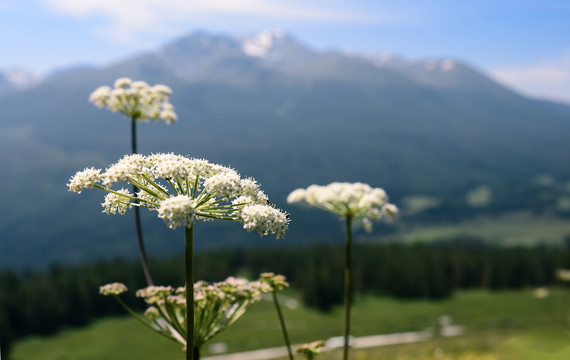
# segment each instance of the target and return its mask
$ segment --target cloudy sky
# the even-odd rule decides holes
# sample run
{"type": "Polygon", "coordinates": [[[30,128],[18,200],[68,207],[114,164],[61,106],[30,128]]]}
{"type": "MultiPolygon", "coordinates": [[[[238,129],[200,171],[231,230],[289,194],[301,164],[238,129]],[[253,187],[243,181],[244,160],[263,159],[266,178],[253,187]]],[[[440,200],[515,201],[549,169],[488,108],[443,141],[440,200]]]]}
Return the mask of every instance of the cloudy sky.
{"type": "Polygon", "coordinates": [[[197,30],[231,34],[253,34],[264,30],[283,29],[308,45],[320,50],[331,49],[378,53],[389,52],[412,59],[449,57],[465,61],[524,94],[570,102],[570,0],[482,0],[468,1],[446,0],[0,0],[0,69],[21,68],[43,73],[59,68],[77,64],[105,65],[143,51],[152,50],[173,39],[197,30]]]}

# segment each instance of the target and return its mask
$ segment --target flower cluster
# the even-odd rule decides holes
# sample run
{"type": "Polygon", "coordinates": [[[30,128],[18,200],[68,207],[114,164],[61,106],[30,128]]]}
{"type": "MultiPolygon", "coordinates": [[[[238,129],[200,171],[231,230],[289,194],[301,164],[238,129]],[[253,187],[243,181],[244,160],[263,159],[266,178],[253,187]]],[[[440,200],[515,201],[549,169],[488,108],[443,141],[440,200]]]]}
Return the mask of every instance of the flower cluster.
{"type": "Polygon", "coordinates": [[[326,186],[312,185],[305,189],[297,189],[290,193],[287,199],[288,203],[304,203],[343,216],[363,219],[365,227],[371,227],[370,220],[378,220],[385,216],[393,218],[397,215],[398,211],[396,206],[387,202],[388,198],[386,192],[380,188],[372,188],[368,184],[360,183],[334,182],[326,186]]]}
{"type": "Polygon", "coordinates": [[[174,107],[169,102],[169,96],[172,92],[170,88],[164,85],[159,84],[152,86],[143,81],[133,81],[128,78],[121,78],[116,80],[113,89],[108,86],[102,86],[97,88],[89,97],[89,101],[100,108],[105,107],[112,111],[122,113],[133,119],[138,121],[159,120],[163,120],[168,124],[175,122],[177,120],[177,116],[174,111],[174,107]]]}
{"type": "Polygon", "coordinates": [[[270,287],[272,292],[279,292],[289,287],[289,283],[286,280],[285,276],[272,273],[273,272],[267,272],[260,275],[259,281],[266,284],[270,287]]]}
{"type": "Polygon", "coordinates": [[[113,283],[105,285],[100,287],[100,294],[107,296],[116,295],[118,295],[122,293],[127,291],[127,288],[124,284],[116,282],[117,283],[113,283]]]}
{"type": "Polygon", "coordinates": [[[75,174],[68,183],[69,190],[79,193],[84,189],[100,188],[108,192],[103,203],[104,211],[109,214],[124,214],[126,210],[134,206],[145,207],[157,212],[159,218],[163,219],[169,228],[174,229],[180,226],[191,227],[196,220],[223,219],[242,222],[247,232],[255,230],[261,235],[274,234],[279,238],[283,236],[287,228],[289,220],[287,214],[269,204],[268,199],[255,180],[241,177],[234,169],[211,163],[202,159],[195,159],[172,154],[155,154],[148,156],[133,154],[124,157],[104,171],[92,168],[88,168],[75,174]],[[112,185],[124,182],[132,183],[138,190],[134,195],[124,188],[113,190],[112,185]]]}
{"type": "Polygon", "coordinates": [[[195,346],[199,347],[236,321],[240,317],[241,317],[250,306],[260,301],[262,294],[271,292],[270,286],[260,281],[251,281],[241,278],[229,277],[224,281],[211,284],[202,281],[194,284],[195,310],[195,346]]]}
{"type": "MultiPolygon", "coordinates": [[[[261,294],[272,292],[271,287],[261,280],[251,281],[241,278],[229,277],[224,281],[211,284],[201,281],[194,284],[194,311],[195,315],[194,330],[194,343],[196,347],[200,347],[209,340],[236,321],[250,306],[261,300],[261,294]]],[[[158,333],[185,346],[187,330],[186,317],[187,306],[184,287],[176,288],[168,286],[149,286],[136,292],[137,297],[143,298],[149,306],[142,317],[138,317],[142,322],[158,333]]],[[[106,285],[101,287],[100,293],[104,295],[118,295],[127,290],[123,284],[115,283],[106,285]]]]}
{"type": "Polygon", "coordinates": [[[296,348],[296,352],[300,354],[304,354],[308,360],[311,360],[315,358],[316,354],[320,353],[323,349],[325,345],[325,341],[319,340],[307,344],[303,344],[299,346],[296,348]]]}

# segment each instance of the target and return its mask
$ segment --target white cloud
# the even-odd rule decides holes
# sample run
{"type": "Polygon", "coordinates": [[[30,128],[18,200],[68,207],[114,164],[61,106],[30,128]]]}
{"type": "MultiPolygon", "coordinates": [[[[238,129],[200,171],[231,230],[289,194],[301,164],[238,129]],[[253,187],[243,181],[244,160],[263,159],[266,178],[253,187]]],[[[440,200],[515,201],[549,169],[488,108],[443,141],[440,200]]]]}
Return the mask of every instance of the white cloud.
{"type": "Polygon", "coordinates": [[[557,59],[544,60],[538,63],[525,66],[518,66],[498,68],[491,71],[491,75],[497,80],[529,96],[544,98],[570,103],[570,52],[557,59]]]}
{"type": "Polygon", "coordinates": [[[168,34],[176,31],[182,23],[204,25],[200,23],[204,17],[215,15],[253,16],[266,18],[320,22],[371,22],[390,23],[399,21],[404,17],[393,13],[372,14],[364,11],[360,12],[349,9],[350,1],[335,1],[315,0],[311,1],[295,0],[284,1],[276,0],[120,0],[42,0],[49,8],[60,13],[79,18],[95,16],[104,18],[108,23],[105,27],[98,29],[115,40],[127,43],[135,42],[138,35],[155,33],[168,34]]]}

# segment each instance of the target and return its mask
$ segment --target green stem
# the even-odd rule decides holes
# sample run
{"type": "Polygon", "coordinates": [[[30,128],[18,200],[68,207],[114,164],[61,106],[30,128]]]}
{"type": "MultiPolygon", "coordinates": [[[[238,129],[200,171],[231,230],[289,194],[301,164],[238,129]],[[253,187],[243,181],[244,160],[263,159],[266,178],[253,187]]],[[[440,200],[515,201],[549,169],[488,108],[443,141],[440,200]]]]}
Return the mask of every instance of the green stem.
{"type": "Polygon", "coordinates": [[[187,305],[186,318],[187,329],[186,336],[186,360],[192,360],[197,359],[195,356],[195,352],[200,353],[194,347],[194,275],[193,252],[193,223],[191,226],[185,228],[185,255],[186,277],[186,301],[187,305]]]}
{"type": "Polygon", "coordinates": [[[344,314],[344,339],[343,360],[348,360],[349,344],[350,322],[350,314],[351,286],[351,228],[352,216],[346,216],[346,240],[345,263],[345,282],[344,301],[345,305],[344,314]]]}
{"type": "Polygon", "coordinates": [[[136,119],[135,117],[131,117],[131,149],[132,154],[136,154],[137,152],[137,145],[136,126],[136,119]]]}
{"type": "Polygon", "coordinates": [[[290,360],[294,360],[293,356],[289,339],[284,320],[276,292],[274,290],[272,293],[273,299],[277,312],[281,326],[285,342],[289,357],[290,360]]]}
{"type": "MultiPolygon", "coordinates": [[[[142,233],[142,229],[140,217],[140,210],[138,206],[134,206],[135,225],[138,245],[139,249],[139,253],[144,274],[147,282],[149,286],[154,285],[150,272],[146,255],[143,239],[142,233]]],[[[131,117],[131,137],[132,153],[135,154],[137,153],[136,120],[136,117],[131,117]]],[[[133,193],[136,197],[136,186],[133,185],[133,193]]],[[[140,202],[136,199],[135,202],[137,204],[140,202]]]]}

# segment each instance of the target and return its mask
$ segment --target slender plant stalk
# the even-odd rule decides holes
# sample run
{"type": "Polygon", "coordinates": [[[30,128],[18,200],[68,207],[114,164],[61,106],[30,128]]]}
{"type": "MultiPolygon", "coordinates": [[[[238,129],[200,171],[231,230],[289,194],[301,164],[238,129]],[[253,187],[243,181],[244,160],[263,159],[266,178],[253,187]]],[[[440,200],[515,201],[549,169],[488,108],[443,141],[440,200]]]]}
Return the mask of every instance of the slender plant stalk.
{"type": "Polygon", "coordinates": [[[199,360],[199,350],[194,348],[194,275],[193,252],[193,223],[191,226],[185,228],[185,255],[186,277],[186,301],[187,305],[186,318],[187,329],[186,348],[186,360],[199,360]],[[198,355],[198,357],[195,357],[195,350],[198,355]]]}
{"type": "Polygon", "coordinates": [[[348,360],[349,344],[350,323],[351,279],[351,228],[352,216],[346,216],[346,240],[345,263],[345,282],[344,301],[345,305],[344,318],[344,339],[343,360],[348,360]]]}
{"type": "MultiPolygon", "coordinates": [[[[142,233],[142,229],[140,217],[140,210],[138,206],[134,206],[135,225],[137,238],[138,242],[139,252],[143,269],[144,274],[148,285],[150,286],[154,285],[150,272],[147,260],[146,253],[144,245],[142,233]]],[[[132,154],[136,154],[137,152],[136,120],[136,118],[132,116],[131,121],[131,136],[132,154]]],[[[136,194],[136,186],[133,185],[133,193],[136,194]]],[[[139,203],[136,200],[135,203],[139,203]]]]}
{"type": "Polygon", "coordinates": [[[274,290],[272,293],[273,299],[277,312],[281,326],[285,342],[289,357],[290,360],[294,360],[293,356],[289,339],[284,320],[276,292],[274,290]]]}

